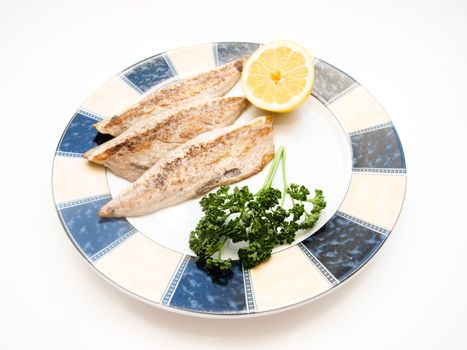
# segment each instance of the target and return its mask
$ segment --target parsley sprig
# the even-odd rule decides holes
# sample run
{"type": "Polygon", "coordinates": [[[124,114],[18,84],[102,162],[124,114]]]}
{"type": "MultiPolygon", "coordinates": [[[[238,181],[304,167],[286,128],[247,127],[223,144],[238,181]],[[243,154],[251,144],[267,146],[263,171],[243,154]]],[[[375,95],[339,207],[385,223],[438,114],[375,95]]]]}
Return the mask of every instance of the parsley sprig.
{"type": "Polygon", "coordinates": [[[313,197],[305,186],[294,184],[287,185],[286,174],[286,151],[284,147],[279,147],[265,180],[263,187],[254,195],[247,186],[241,187],[234,187],[231,191],[230,186],[222,186],[216,192],[205,195],[199,202],[204,215],[190,235],[189,246],[205,265],[207,271],[211,273],[228,271],[232,266],[232,259],[222,259],[222,249],[229,240],[234,243],[242,242],[242,247],[238,249],[238,257],[245,268],[251,268],[270,258],[273,248],[280,245],[293,243],[297,231],[311,229],[319,219],[321,211],[326,207],[325,199],[321,190],[316,189],[313,197]],[[272,182],[282,161],[283,192],[272,187],[272,182]],[[291,198],[292,206],[288,209],[284,207],[285,199],[287,195],[291,198]]]}

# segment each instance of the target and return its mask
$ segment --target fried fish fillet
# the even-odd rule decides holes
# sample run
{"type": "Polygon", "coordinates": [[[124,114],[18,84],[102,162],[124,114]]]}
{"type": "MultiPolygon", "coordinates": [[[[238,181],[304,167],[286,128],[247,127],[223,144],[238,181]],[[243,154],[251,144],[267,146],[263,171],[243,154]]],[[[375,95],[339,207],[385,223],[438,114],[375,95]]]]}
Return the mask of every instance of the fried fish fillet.
{"type": "Polygon", "coordinates": [[[182,80],[170,85],[165,86],[150,93],[140,101],[122,113],[113,117],[98,122],[93,126],[101,133],[116,136],[122,133],[131,126],[156,114],[169,109],[175,110],[183,106],[217,97],[222,96],[230,90],[240,78],[244,62],[246,58],[242,58],[223,65],[216,68],[182,80]]]}
{"type": "Polygon", "coordinates": [[[139,178],[115,198],[102,207],[98,214],[102,217],[112,217],[141,216],[204,194],[217,186],[233,183],[253,175],[261,171],[274,156],[272,116],[257,117],[251,121],[214,130],[200,135],[169,153],[161,159],[139,178]]]}
{"type": "Polygon", "coordinates": [[[115,138],[86,152],[84,158],[107,167],[114,173],[130,181],[134,181],[166,154],[177,147],[202,133],[233,124],[247,106],[248,102],[245,97],[221,97],[188,107],[180,109],[173,113],[167,112],[161,113],[137,124],[115,138]]]}

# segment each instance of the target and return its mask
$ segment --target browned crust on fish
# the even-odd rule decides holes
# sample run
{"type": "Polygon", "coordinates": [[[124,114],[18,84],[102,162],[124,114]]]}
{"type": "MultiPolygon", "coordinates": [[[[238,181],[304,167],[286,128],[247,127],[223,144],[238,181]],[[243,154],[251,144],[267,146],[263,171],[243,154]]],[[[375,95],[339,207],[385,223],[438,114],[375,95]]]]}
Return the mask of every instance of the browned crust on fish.
{"type": "Polygon", "coordinates": [[[239,72],[241,72],[246,58],[242,58],[211,70],[183,80],[174,83],[156,90],[145,97],[140,101],[122,113],[113,117],[94,124],[94,126],[100,133],[109,133],[115,136],[119,134],[124,130],[116,131],[116,129],[126,129],[125,124],[130,124],[135,120],[142,120],[156,113],[158,109],[161,110],[172,108],[179,103],[192,100],[196,96],[201,96],[206,89],[212,88],[226,81],[230,76],[233,67],[239,72]]]}
{"type": "MultiPolygon", "coordinates": [[[[268,153],[263,156],[261,163],[258,167],[254,168],[251,172],[242,174],[241,176],[236,177],[234,182],[238,182],[248,178],[258,173],[263,170],[266,165],[275,157],[275,152],[271,152],[273,153],[268,153]]],[[[218,186],[218,184],[214,182],[211,186],[206,186],[201,189],[196,194],[196,196],[201,196],[207,193],[213,189],[214,188],[218,186]]]]}
{"type": "Polygon", "coordinates": [[[132,153],[151,148],[152,141],[157,140],[164,143],[182,143],[205,131],[195,125],[190,124],[190,128],[184,129],[177,135],[181,142],[173,141],[174,134],[174,130],[178,130],[183,123],[186,123],[186,119],[190,117],[195,113],[201,114],[215,111],[217,115],[222,115],[228,111],[235,103],[238,108],[239,114],[247,107],[248,101],[243,97],[234,96],[215,99],[202,104],[181,109],[174,113],[157,118],[157,122],[152,127],[140,128],[136,126],[127,132],[133,132],[132,136],[124,137],[128,133],[120,134],[121,142],[111,142],[112,146],[107,148],[98,154],[94,151],[104,147],[99,146],[87,151],[82,157],[96,163],[101,164],[124,148],[132,153]]]}
{"type": "MultiPolygon", "coordinates": [[[[193,158],[203,153],[207,153],[210,150],[214,148],[220,143],[225,143],[227,138],[234,139],[238,135],[244,131],[249,129],[251,125],[245,125],[241,127],[226,135],[222,135],[211,141],[211,142],[192,145],[186,152],[183,157],[179,157],[169,162],[165,163],[163,167],[161,172],[168,175],[178,167],[185,159],[189,158],[193,158]]],[[[272,117],[267,115],[267,123],[271,123],[270,125],[267,125],[258,130],[254,135],[250,135],[249,142],[254,144],[256,137],[266,135],[272,131],[272,117]]],[[[162,185],[166,177],[156,179],[159,181],[155,185],[162,185]]],[[[228,154],[223,154],[227,157],[231,155],[228,154]]],[[[221,158],[219,156],[219,161],[221,158]]]]}
{"type": "Polygon", "coordinates": [[[233,183],[249,177],[261,171],[274,156],[274,149],[272,141],[272,116],[258,118],[249,123],[229,130],[216,130],[217,135],[203,134],[177,149],[171,152],[157,163],[134,183],[117,197],[102,207],[98,214],[103,217],[137,216],[166,207],[203,194],[215,187],[225,184],[233,183]],[[190,175],[199,165],[205,168],[209,161],[210,154],[218,161],[224,160],[224,165],[209,173],[209,168],[206,169],[206,181],[203,185],[203,178],[198,175],[194,186],[190,175]],[[243,157],[247,152],[255,163],[248,163],[248,159],[243,157]],[[250,152],[256,146],[256,152],[260,150],[262,154],[250,152]],[[229,149],[235,149],[234,154],[229,153],[229,149]],[[262,158],[255,160],[254,154],[262,158]],[[261,144],[256,143],[258,139],[262,139],[261,144]],[[159,197],[159,202],[155,201],[155,197],[159,197]],[[193,187],[185,187],[192,183],[193,187]],[[234,142],[241,139],[241,143],[234,142]],[[216,151],[215,147],[222,147],[216,151]],[[180,172],[185,166],[185,171],[180,172]],[[267,138],[271,135],[271,139],[267,138]]]}

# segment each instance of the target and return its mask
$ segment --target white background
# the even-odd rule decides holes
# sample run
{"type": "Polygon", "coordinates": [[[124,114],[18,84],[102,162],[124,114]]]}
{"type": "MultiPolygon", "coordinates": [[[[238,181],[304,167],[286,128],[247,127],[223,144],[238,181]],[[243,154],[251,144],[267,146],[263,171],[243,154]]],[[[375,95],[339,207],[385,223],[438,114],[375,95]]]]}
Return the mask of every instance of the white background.
{"type": "Polygon", "coordinates": [[[235,349],[246,348],[265,349],[303,348],[324,349],[466,349],[467,293],[466,164],[467,4],[464,0],[320,1],[159,1],[11,1],[0,2],[1,199],[0,288],[0,349],[95,349],[235,349]],[[280,39],[293,40],[306,46],[312,53],[349,73],[372,92],[390,115],[402,139],[408,165],[408,190],[403,211],[390,239],[366,268],[350,282],[322,299],[291,311],[262,318],[226,321],[190,318],[152,308],[121,293],[95,274],[66,237],[55,212],[51,194],[51,165],[56,144],[69,119],[84,98],[109,77],[131,64],[156,53],[181,46],[210,41],[239,41],[268,42],[280,39]]]}

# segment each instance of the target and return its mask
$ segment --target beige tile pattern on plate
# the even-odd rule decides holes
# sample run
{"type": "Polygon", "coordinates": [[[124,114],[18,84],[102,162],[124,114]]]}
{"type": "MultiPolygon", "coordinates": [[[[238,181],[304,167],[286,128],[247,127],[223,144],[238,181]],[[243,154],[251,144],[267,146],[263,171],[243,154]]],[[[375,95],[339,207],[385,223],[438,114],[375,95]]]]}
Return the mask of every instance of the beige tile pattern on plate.
{"type": "Polygon", "coordinates": [[[56,156],[54,160],[53,177],[53,190],[56,203],[86,198],[110,193],[107,183],[106,175],[104,167],[92,163],[80,157],[74,157],[56,156]]]}
{"type": "Polygon", "coordinates": [[[140,99],[141,95],[118,77],[114,77],[94,91],[93,94],[86,99],[81,106],[83,108],[91,113],[94,113],[104,117],[111,117],[122,112],[140,99]]]}
{"type": "Polygon", "coordinates": [[[330,109],[335,115],[347,133],[363,129],[391,121],[381,106],[370,94],[366,89],[361,86],[358,86],[337,99],[328,105],[330,109]]]}
{"type": "Polygon", "coordinates": [[[270,260],[250,270],[252,287],[255,298],[257,311],[263,311],[275,309],[288,306],[305,300],[313,297],[331,288],[331,285],[325,277],[321,274],[317,268],[301,250],[297,245],[280,252],[273,254],[270,260]]]}
{"type": "Polygon", "coordinates": [[[212,44],[204,44],[202,45],[183,48],[167,52],[166,54],[170,59],[178,74],[178,75],[183,76],[193,75],[197,72],[211,69],[215,67],[212,44]]]}
{"type": "Polygon", "coordinates": [[[390,230],[392,229],[398,217],[404,198],[406,183],[406,177],[403,175],[390,175],[358,173],[353,173],[349,189],[347,194],[339,210],[345,213],[361,219],[368,222],[390,230]]]}
{"type": "Polygon", "coordinates": [[[138,232],[137,232],[94,263],[95,267],[108,278],[122,287],[146,299],[159,303],[163,295],[180,260],[183,255],[175,252],[159,245],[138,232]]]}

